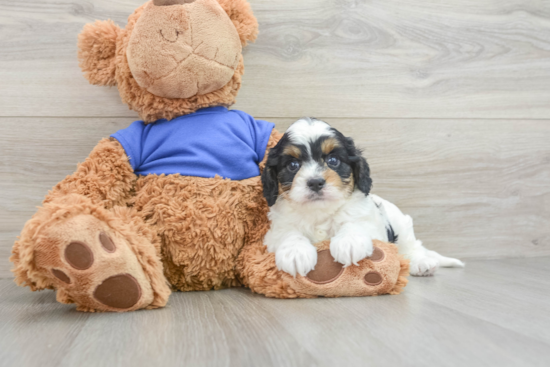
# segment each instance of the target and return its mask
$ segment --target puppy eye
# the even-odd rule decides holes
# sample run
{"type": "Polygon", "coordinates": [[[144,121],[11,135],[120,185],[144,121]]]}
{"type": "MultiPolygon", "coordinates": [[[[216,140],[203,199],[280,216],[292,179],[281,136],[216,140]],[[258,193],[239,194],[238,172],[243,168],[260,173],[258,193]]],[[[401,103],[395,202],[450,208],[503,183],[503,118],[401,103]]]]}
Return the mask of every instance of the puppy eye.
{"type": "Polygon", "coordinates": [[[341,162],[338,158],[333,156],[329,156],[326,161],[329,166],[332,167],[337,167],[339,166],[341,162]]]}
{"type": "Polygon", "coordinates": [[[301,166],[300,162],[296,161],[291,161],[287,166],[288,169],[292,172],[296,172],[301,166]]]}

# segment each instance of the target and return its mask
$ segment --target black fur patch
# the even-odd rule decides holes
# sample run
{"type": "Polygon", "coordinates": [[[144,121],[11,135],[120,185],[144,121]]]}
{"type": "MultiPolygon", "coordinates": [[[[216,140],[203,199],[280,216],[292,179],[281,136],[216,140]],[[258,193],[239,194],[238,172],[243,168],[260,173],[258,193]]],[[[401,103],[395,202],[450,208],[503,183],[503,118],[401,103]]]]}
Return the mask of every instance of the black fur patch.
{"type": "MultiPolygon", "coordinates": [[[[372,180],[370,176],[370,169],[368,164],[366,160],[362,155],[361,150],[357,149],[354,142],[352,138],[347,137],[345,138],[346,144],[346,148],[349,156],[349,160],[352,162],[352,166],[354,175],[356,188],[358,189],[366,195],[369,194],[372,187],[372,180]]],[[[343,136],[340,132],[336,131],[336,133],[343,136]]]]}
{"type": "Polygon", "coordinates": [[[385,229],[387,230],[388,242],[392,243],[396,243],[398,240],[398,235],[396,235],[394,231],[392,226],[390,225],[385,229]]]}
{"type": "Polygon", "coordinates": [[[285,189],[290,189],[295,176],[299,170],[295,172],[290,171],[287,167],[290,162],[295,161],[301,162],[309,156],[306,147],[298,145],[293,145],[299,148],[301,152],[300,159],[284,153],[285,148],[291,145],[289,134],[287,132],[273,149],[270,150],[264,171],[262,174],[261,178],[263,186],[263,192],[269,206],[274,205],[279,195],[279,184],[285,189]]]}

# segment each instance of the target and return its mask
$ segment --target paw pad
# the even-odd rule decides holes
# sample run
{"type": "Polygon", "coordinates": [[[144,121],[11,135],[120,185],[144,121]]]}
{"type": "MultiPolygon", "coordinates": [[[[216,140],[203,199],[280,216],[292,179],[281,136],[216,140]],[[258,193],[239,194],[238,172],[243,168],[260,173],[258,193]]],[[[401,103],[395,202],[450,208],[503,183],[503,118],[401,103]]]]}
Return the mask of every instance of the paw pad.
{"type": "Polygon", "coordinates": [[[53,270],[51,271],[54,276],[63,282],[69,284],[71,283],[71,281],[68,275],[63,272],[63,271],[55,269],[51,269],[53,270]]]}
{"type": "Polygon", "coordinates": [[[112,253],[116,251],[116,247],[113,241],[105,232],[101,232],[99,236],[99,239],[102,246],[104,250],[110,253],[112,253]]]}
{"type": "Polygon", "coordinates": [[[94,292],[94,298],[103,304],[110,307],[118,309],[127,309],[132,307],[137,304],[141,297],[141,289],[136,279],[128,274],[120,274],[108,278],[99,285],[94,292]]]}
{"type": "Polygon", "coordinates": [[[381,284],[383,280],[383,279],[382,275],[378,272],[374,271],[370,271],[372,272],[367,273],[364,278],[367,285],[374,286],[381,284]]]}
{"type": "Polygon", "coordinates": [[[318,253],[318,258],[317,263],[314,270],[307,274],[307,278],[314,283],[319,284],[326,284],[334,281],[340,276],[344,269],[342,264],[335,262],[335,260],[331,255],[329,250],[325,250],[318,253]]]}
{"type": "Polygon", "coordinates": [[[66,248],[64,253],[66,261],[74,268],[78,270],[87,270],[93,265],[94,259],[93,253],[89,246],[82,242],[71,242],[66,248]]]}
{"type": "Polygon", "coordinates": [[[375,262],[379,262],[385,259],[385,253],[378,247],[374,247],[374,249],[373,254],[368,258],[372,261],[375,262]]]}

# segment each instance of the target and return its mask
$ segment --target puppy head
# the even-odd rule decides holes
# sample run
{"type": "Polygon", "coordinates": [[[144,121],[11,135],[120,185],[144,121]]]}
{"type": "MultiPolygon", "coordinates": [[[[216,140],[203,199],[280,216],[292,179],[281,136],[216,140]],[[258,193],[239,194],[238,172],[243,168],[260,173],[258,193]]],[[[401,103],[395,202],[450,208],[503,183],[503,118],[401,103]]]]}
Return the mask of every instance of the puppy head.
{"type": "Polygon", "coordinates": [[[262,175],[263,190],[269,206],[274,205],[278,198],[302,204],[315,203],[329,203],[347,198],[357,189],[367,195],[370,191],[372,184],[369,167],[351,138],[347,138],[324,122],[313,118],[304,118],[296,122],[290,127],[276,146],[270,150],[265,170],[262,175]]]}

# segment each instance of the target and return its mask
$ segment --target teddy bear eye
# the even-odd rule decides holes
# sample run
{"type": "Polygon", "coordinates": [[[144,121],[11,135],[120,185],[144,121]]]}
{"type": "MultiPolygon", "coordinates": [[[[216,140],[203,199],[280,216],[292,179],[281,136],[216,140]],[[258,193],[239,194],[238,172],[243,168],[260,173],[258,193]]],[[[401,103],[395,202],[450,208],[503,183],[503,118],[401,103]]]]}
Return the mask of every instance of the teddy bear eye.
{"type": "Polygon", "coordinates": [[[333,156],[329,156],[326,161],[327,161],[327,163],[330,167],[334,167],[334,168],[339,166],[341,162],[337,157],[333,156]]]}
{"type": "Polygon", "coordinates": [[[288,163],[287,167],[291,172],[295,172],[298,171],[301,166],[300,162],[299,162],[295,160],[288,163]]]}

